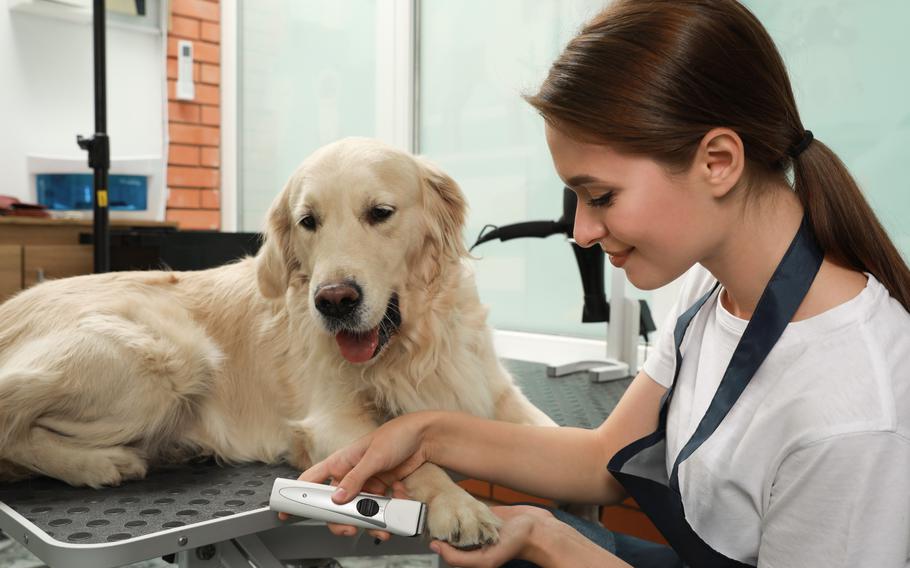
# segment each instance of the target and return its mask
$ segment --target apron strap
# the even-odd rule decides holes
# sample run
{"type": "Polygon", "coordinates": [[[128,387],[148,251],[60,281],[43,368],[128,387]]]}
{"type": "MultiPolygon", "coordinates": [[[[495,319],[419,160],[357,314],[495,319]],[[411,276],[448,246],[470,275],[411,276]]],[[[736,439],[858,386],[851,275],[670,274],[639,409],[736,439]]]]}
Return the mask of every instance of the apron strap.
{"type": "MultiPolygon", "coordinates": [[[[738,399],[785,329],[805,297],[822,263],[824,256],[809,227],[808,219],[804,217],[800,228],[765,289],[734,353],[714,397],[692,436],[676,458],[669,481],[672,488],[678,492],[678,470],[681,462],[688,458],[716,429],[738,399]]],[[[681,338],[677,337],[677,375],[681,359],[678,348],[681,338]]],[[[681,327],[677,324],[677,333],[681,327]]]]}

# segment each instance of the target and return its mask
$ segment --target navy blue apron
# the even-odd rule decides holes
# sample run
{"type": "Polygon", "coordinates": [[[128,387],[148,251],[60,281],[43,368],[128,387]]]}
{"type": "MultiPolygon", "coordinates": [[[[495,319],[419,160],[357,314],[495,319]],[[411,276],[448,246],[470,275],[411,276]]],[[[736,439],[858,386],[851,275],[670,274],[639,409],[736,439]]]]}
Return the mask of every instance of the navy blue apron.
{"type": "Polygon", "coordinates": [[[679,467],[716,429],[738,399],[788,324],[807,293],[820,267],[823,256],[805,217],[800,228],[765,289],[734,353],[708,409],[691,437],[676,458],[669,477],[667,473],[666,433],[667,415],[682,362],[680,347],[689,324],[704,304],[718,290],[719,282],[678,318],[674,330],[676,350],[676,364],[673,382],[662,398],[657,431],[630,444],[616,453],[608,465],[608,469],[634,499],[685,563],[695,568],[745,567],[750,565],[733,560],[714,550],[700,538],[686,521],[678,480],[679,467]]]}

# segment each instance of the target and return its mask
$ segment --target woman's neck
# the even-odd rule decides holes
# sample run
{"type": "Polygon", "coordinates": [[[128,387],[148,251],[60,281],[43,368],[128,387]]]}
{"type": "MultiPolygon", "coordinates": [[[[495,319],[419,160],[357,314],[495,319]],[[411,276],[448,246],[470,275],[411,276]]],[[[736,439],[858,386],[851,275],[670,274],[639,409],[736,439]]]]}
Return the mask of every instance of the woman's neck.
{"type": "Polygon", "coordinates": [[[776,188],[760,203],[749,203],[738,212],[739,218],[730,227],[715,250],[701,262],[720,282],[724,289],[721,300],[725,308],[734,315],[743,319],[750,319],[767,284],[790,245],[800,226],[803,216],[803,208],[797,196],[788,187],[776,188]]]}

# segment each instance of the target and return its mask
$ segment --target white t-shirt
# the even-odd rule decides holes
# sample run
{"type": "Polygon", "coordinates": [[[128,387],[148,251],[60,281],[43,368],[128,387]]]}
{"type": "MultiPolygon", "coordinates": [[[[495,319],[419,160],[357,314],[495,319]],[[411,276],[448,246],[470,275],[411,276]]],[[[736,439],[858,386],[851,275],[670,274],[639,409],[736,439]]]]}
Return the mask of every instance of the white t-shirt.
{"type": "MultiPolygon", "coordinates": [[[[886,568],[910,567],[910,314],[869,274],[867,285],[856,298],[814,317],[790,323],[741,396],[715,432],[680,467],[679,482],[686,518],[696,533],[714,549],[735,560],[764,567],[863,567],[886,568]]],[[[683,362],[667,422],[667,471],[705,413],[748,322],[730,314],[713,295],[691,322],[681,348],[683,362]]],[[[645,373],[667,388],[672,381],[675,363],[673,328],[677,317],[713,286],[715,278],[698,264],[686,276],[677,304],[662,329],[657,344],[643,366],[645,373]]]]}

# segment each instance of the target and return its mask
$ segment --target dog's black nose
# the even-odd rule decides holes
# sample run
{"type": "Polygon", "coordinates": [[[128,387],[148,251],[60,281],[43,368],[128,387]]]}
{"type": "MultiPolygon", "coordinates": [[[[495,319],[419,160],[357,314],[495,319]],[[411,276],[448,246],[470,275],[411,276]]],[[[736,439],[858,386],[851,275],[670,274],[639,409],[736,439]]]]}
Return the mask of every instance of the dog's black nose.
{"type": "Polygon", "coordinates": [[[356,284],[349,282],[322,285],[318,288],[314,298],[316,307],[318,311],[327,317],[339,319],[349,316],[359,305],[361,301],[361,290],[356,284]]]}

